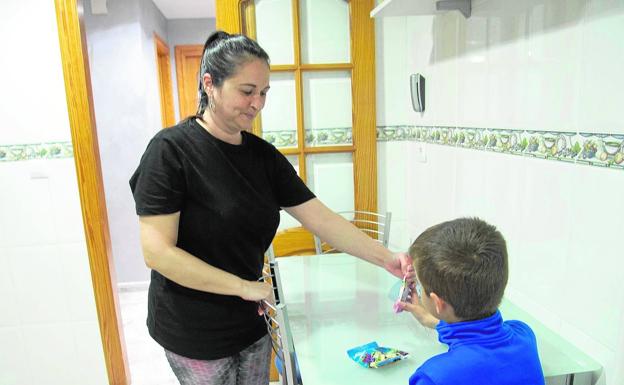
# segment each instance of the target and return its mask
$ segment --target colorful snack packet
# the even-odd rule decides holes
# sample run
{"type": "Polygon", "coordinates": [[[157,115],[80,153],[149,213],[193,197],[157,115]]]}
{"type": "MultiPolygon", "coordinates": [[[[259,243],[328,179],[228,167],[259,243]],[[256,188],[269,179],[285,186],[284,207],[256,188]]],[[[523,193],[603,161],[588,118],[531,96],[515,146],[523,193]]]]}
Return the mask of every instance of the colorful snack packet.
{"type": "Polygon", "coordinates": [[[378,368],[396,361],[406,359],[409,353],[392,348],[382,347],[378,346],[376,341],[347,350],[347,353],[349,357],[363,367],[372,368],[378,368]]]}

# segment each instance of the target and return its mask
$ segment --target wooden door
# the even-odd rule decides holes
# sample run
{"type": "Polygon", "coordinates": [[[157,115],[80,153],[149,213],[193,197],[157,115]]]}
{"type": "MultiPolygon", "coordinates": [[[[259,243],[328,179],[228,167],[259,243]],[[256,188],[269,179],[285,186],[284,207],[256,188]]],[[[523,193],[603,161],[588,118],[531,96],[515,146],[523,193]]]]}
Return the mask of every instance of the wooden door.
{"type": "Polygon", "coordinates": [[[156,34],[154,34],[154,39],[156,51],[156,59],[158,75],[161,112],[161,119],[163,127],[169,127],[175,124],[175,120],[172,89],[170,59],[169,48],[165,42],[156,34]]]}
{"type": "Polygon", "coordinates": [[[180,115],[180,120],[192,115],[196,115],[198,104],[198,76],[203,50],[203,45],[181,45],[175,47],[176,75],[178,86],[179,105],[180,115]]]}

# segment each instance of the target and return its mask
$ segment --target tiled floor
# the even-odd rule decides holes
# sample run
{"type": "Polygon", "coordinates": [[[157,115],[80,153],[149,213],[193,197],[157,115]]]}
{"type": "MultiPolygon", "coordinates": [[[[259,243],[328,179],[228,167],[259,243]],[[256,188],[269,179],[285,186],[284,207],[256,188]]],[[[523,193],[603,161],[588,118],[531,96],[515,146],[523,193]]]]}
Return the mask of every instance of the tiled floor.
{"type": "MultiPolygon", "coordinates": [[[[119,290],[119,297],[127,355],[130,368],[131,381],[132,385],[174,385],[178,383],[166,360],[163,350],[149,335],[145,324],[147,312],[147,290],[143,289],[119,290]]],[[[268,385],[279,385],[275,382],[268,385]]]]}
{"type": "Polygon", "coordinates": [[[123,323],[123,328],[126,345],[126,351],[130,368],[131,381],[132,385],[174,385],[178,383],[166,360],[163,349],[149,336],[146,325],[147,307],[147,289],[143,290],[120,290],[119,298],[123,323]]]}

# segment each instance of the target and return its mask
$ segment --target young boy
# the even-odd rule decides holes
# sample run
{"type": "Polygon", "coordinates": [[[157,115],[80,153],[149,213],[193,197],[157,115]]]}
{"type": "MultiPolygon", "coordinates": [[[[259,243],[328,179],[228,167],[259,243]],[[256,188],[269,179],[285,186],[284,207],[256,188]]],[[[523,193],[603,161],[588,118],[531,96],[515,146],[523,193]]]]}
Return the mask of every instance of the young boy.
{"type": "Polygon", "coordinates": [[[409,385],[462,385],[544,385],[544,379],[538,355],[535,336],[529,326],[519,321],[503,321],[498,309],[508,278],[508,267],[506,241],[496,228],[477,218],[461,218],[433,226],[422,233],[410,247],[409,253],[413,260],[416,273],[415,292],[410,303],[401,303],[402,308],[409,311],[422,325],[437,329],[439,341],[450,346],[447,352],[430,358],[415,371],[409,380],[409,385]]]}

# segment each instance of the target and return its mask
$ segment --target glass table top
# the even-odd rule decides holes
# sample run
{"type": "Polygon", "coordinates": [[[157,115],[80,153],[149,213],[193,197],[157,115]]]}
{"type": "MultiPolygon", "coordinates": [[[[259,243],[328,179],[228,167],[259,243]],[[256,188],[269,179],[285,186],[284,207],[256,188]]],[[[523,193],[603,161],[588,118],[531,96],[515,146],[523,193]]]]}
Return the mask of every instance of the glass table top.
{"type": "MultiPolygon", "coordinates": [[[[425,361],[432,356],[445,352],[447,347],[437,341],[437,331],[421,326],[407,311],[395,315],[392,309],[400,280],[379,267],[345,254],[279,258],[277,262],[291,331],[304,385],[356,384],[360,385],[388,383],[397,384],[406,383],[410,375],[425,361]],[[374,341],[381,346],[399,349],[409,353],[409,358],[377,369],[370,369],[359,366],[347,356],[346,350],[374,341]]],[[[600,370],[599,364],[574,346],[551,331],[507,300],[503,300],[500,309],[504,319],[519,319],[530,325],[537,336],[539,353],[545,377],[549,377],[600,370]]]]}

